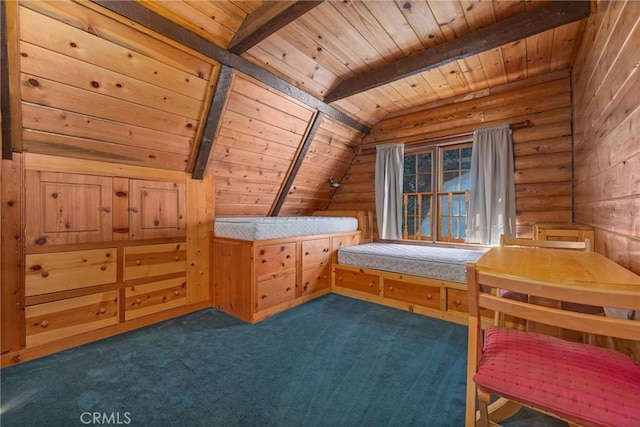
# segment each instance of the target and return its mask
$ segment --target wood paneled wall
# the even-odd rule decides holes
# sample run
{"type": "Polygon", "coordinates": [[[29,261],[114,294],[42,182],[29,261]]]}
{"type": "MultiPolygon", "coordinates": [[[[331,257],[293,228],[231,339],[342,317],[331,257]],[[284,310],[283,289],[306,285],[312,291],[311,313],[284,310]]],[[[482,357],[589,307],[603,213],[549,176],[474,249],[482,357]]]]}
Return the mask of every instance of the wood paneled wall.
{"type": "MultiPolygon", "coordinates": [[[[570,79],[566,70],[501,86],[476,94],[477,98],[453,98],[449,105],[439,105],[419,111],[385,120],[377,124],[364,140],[364,147],[393,142],[413,142],[449,136],[471,131],[475,128],[509,122],[531,121],[535,126],[513,131],[514,144],[518,236],[531,237],[534,222],[572,222],[572,164],[570,79]]],[[[375,210],[374,181],[375,151],[371,150],[364,154],[358,154],[330,205],[330,209],[375,210]]]]}
{"type": "Polygon", "coordinates": [[[574,106],[574,165],[575,221],[595,228],[596,250],[636,273],[640,273],[640,96],[640,71],[640,3],[633,1],[605,2],[597,2],[597,13],[590,18],[577,57],[572,77],[574,106]]]}
{"type": "Polygon", "coordinates": [[[131,26],[90,3],[23,1],[16,9],[14,18],[19,25],[19,39],[11,46],[19,52],[19,73],[22,126],[22,148],[28,152],[182,171],[191,171],[195,148],[209,103],[219,66],[216,62],[154,35],[145,33],[143,28],[131,26]]]}

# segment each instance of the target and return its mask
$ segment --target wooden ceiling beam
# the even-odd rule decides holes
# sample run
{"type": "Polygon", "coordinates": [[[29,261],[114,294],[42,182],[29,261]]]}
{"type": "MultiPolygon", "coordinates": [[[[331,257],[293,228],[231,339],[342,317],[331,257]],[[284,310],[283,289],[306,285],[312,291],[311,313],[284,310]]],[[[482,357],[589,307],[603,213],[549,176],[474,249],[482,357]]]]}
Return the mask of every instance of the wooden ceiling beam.
{"type": "Polygon", "coordinates": [[[215,142],[215,138],[223,112],[231,85],[233,73],[233,69],[226,65],[221,65],[221,67],[216,84],[215,90],[203,132],[198,151],[192,176],[195,179],[202,179],[209,161],[210,155],[215,142]]]}
{"type": "Polygon", "coordinates": [[[395,61],[375,70],[345,80],[327,95],[323,101],[329,103],[420,73],[442,66],[454,61],[476,55],[548,30],[586,18],[591,14],[591,4],[587,1],[552,1],[544,6],[519,14],[455,39],[395,61]]]}
{"type": "Polygon", "coordinates": [[[93,2],[136,23],[152,30],[212,59],[246,74],[267,85],[290,96],[295,99],[365,134],[369,134],[370,128],[362,124],[319,99],[312,96],[266,70],[237,55],[222,48],[164,17],[144,7],[140,4],[132,1],[112,0],[93,0],[93,2]]]}
{"type": "Polygon", "coordinates": [[[241,26],[235,34],[232,39],[229,46],[229,51],[235,54],[240,55],[266,38],[296,19],[322,3],[324,0],[307,0],[303,1],[268,1],[246,17],[241,26]]]}
{"type": "Polygon", "coordinates": [[[325,116],[323,112],[318,112],[315,116],[309,130],[306,135],[303,143],[294,160],[293,165],[270,213],[270,216],[278,216],[279,213],[288,195],[290,189],[301,167],[307,153],[316,135],[325,116]]]}

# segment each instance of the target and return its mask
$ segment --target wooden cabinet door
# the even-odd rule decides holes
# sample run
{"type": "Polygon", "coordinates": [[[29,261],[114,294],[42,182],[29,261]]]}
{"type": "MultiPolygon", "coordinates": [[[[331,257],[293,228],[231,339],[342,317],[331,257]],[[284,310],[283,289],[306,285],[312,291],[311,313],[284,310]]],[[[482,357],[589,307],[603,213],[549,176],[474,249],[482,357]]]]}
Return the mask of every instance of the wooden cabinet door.
{"type": "Polygon", "coordinates": [[[130,239],[137,239],[173,237],[181,237],[186,236],[186,187],[185,183],[179,183],[139,180],[130,180],[130,198],[129,202],[130,216],[130,239]]]}
{"type": "Polygon", "coordinates": [[[108,177],[74,174],[30,171],[26,171],[26,246],[36,246],[111,241],[112,229],[112,178],[108,177]]]}

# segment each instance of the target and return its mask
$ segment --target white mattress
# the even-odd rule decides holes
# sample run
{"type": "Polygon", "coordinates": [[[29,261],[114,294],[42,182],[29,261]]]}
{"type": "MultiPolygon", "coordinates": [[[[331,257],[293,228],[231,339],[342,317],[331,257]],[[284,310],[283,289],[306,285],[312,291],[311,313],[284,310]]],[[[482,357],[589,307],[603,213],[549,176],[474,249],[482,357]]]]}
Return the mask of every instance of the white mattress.
{"type": "Polygon", "coordinates": [[[353,266],[380,270],[436,279],[441,280],[466,284],[466,262],[476,262],[484,253],[483,251],[425,246],[381,243],[372,243],[338,249],[338,263],[353,266]]]}
{"type": "Polygon", "coordinates": [[[260,240],[332,233],[358,231],[358,222],[356,218],[350,217],[332,217],[310,216],[308,217],[249,217],[215,218],[214,223],[214,236],[246,240],[260,240]]]}

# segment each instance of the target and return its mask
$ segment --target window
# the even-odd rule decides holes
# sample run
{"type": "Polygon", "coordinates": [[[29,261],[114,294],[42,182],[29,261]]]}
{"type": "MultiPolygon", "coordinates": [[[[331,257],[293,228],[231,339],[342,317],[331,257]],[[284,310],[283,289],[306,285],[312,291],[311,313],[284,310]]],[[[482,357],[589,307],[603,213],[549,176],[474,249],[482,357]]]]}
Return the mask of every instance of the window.
{"type": "Polygon", "coordinates": [[[472,147],[470,142],[456,145],[436,146],[405,154],[404,163],[403,202],[403,239],[449,242],[464,242],[466,231],[467,208],[469,201],[470,171],[472,147]]]}

